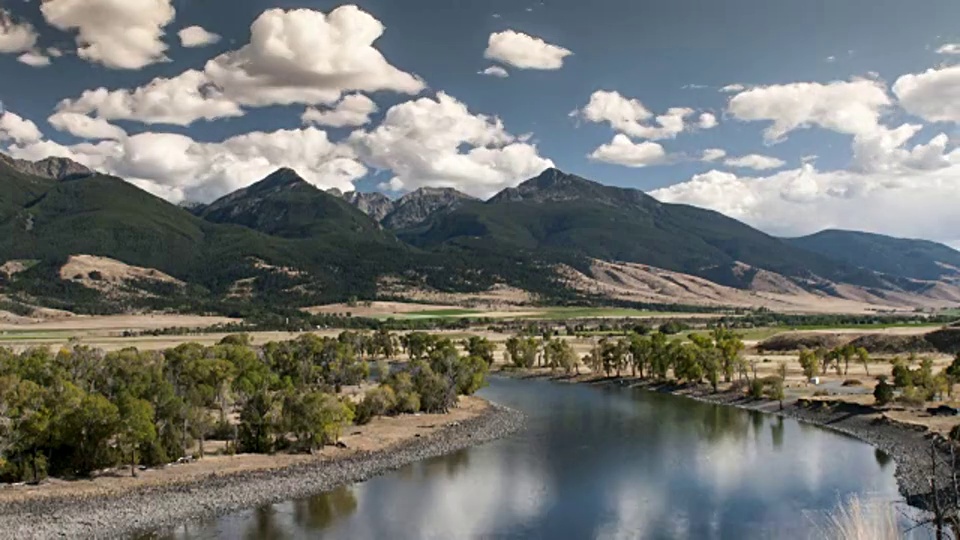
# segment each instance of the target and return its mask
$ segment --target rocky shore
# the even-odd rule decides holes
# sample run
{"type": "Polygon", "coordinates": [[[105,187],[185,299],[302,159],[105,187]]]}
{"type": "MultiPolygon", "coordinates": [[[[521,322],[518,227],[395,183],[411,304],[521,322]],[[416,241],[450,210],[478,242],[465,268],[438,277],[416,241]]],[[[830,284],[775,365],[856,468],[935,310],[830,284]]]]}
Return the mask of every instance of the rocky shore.
{"type": "Polygon", "coordinates": [[[85,498],[51,498],[13,502],[0,505],[0,530],[5,538],[28,539],[63,538],[104,538],[127,537],[192,521],[207,519],[245,509],[313,495],[347,484],[361,482],[414,462],[450,453],[511,434],[523,426],[523,415],[517,411],[493,404],[479,416],[447,426],[424,437],[416,438],[384,450],[354,454],[343,458],[324,460],[271,471],[255,471],[226,475],[212,475],[199,482],[173,484],[128,492],[118,496],[97,496],[85,498]]]}

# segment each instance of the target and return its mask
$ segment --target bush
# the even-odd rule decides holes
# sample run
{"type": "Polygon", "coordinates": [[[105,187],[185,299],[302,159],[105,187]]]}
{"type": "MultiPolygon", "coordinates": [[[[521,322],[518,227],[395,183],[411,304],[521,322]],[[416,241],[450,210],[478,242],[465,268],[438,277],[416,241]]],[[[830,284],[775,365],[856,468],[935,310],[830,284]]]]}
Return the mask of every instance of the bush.
{"type": "Polygon", "coordinates": [[[355,419],[355,423],[359,425],[367,424],[372,418],[393,413],[396,409],[397,401],[393,388],[385,385],[369,390],[366,394],[361,402],[356,406],[355,419]]]}
{"type": "Polygon", "coordinates": [[[750,381],[748,394],[751,398],[756,399],[762,399],[764,396],[764,388],[765,386],[764,381],[756,378],[750,381]]]}
{"type": "Polygon", "coordinates": [[[913,386],[909,386],[904,389],[902,395],[897,400],[898,402],[911,407],[922,407],[928,399],[924,390],[913,386]]]}
{"type": "Polygon", "coordinates": [[[877,405],[884,406],[894,400],[894,387],[888,383],[886,377],[881,376],[873,394],[877,405]]]}

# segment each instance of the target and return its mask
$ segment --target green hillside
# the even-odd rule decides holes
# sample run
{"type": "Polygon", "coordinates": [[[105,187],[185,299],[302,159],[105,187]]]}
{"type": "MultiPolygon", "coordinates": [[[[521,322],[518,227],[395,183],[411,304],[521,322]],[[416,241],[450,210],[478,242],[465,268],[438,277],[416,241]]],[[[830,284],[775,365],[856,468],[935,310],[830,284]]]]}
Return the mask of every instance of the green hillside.
{"type": "Polygon", "coordinates": [[[737,275],[732,270],[736,261],[795,277],[819,276],[828,279],[873,285],[874,280],[869,274],[832,261],[823,256],[799,249],[716,212],[683,205],[663,204],[637,190],[606,186],[552,169],[514,189],[508,189],[486,202],[469,203],[422,226],[399,232],[401,238],[422,247],[453,246],[502,250],[522,250],[559,260],[574,261],[579,257],[636,262],[701,276],[723,284],[741,287],[747,285],[752,275],[737,275]]]}
{"type": "Polygon", "coordinates": [[[936,280],[944,276],[960,274],[960,252],[940,243],[923,240],[903,239],[869,233],[839,230],[826,230],[815,234],[798,238],[784,239],[789,244],[818,253],[844,263],[893,276],[924,280],[936,280]]]}

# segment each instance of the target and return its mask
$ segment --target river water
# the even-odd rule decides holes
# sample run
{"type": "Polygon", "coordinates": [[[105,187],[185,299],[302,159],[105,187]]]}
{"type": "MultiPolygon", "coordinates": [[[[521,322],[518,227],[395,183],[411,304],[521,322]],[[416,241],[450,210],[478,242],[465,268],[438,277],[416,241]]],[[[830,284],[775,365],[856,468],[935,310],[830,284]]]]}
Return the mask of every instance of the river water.
{"type": "Polygon", "coordinates": [[[399,471],[325,494],[238,513],[207,522],[187,524],[161,537],[180,539],[278,539],[291,538],[393,539],[524,538],[569,539],[607,538],[780,539],[824,537],[826,515],[843,497],[858,493],[861,499],[898,500],[893,463],[883,454],[854,439],[786,419],[634,389],[494,378],[482,396],[523,411],[528,415],[528,428],[512,437],[403,468],[399,471]]]}

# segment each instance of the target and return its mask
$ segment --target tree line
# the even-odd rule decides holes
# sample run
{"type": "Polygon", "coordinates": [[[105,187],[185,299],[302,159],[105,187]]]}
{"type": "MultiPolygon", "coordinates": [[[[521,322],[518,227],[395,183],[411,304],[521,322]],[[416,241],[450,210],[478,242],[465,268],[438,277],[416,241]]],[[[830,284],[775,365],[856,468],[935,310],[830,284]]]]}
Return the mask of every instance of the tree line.
{"type": "Polygon", "coordinates": [[[376,415],[446,411],[457,403],[457,395],[472,394],[484,385],[490,363],[482,356],[462,355],[451,340],[421,333],[400,337],[385,331],[370,334],[346,331],[334,338],[305,334],[292,341],[272,342],[255,348],[247,335],[229,335],[212,347],[189,342],[163,351],[141,351],[131,348],[109,353],[77,343],[54,352],[41,346],[18,353],[0,347],[0,481],[38,480],[48,475],[68,478],[83,477],[103,468],[127,465],[135,476],[137,465],[156,466],[184,458],[197,444],[201,458],[206,439],[225,440],[228,452],[267,453],[279,451],[313,452],[337,441],[343,428],[352,422],[365,423],[376,415]],[[410,351],[412,362],[392,368],[381,360],[393,358],[402,350],[410,351]],[[379,385],[365,395],[347,395],[343,389],[366,382],[379,385]]]}

